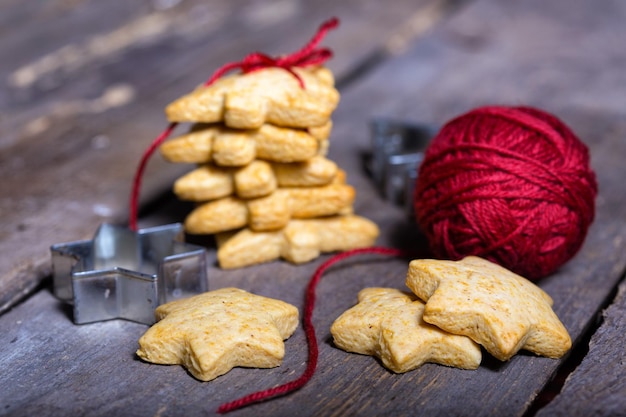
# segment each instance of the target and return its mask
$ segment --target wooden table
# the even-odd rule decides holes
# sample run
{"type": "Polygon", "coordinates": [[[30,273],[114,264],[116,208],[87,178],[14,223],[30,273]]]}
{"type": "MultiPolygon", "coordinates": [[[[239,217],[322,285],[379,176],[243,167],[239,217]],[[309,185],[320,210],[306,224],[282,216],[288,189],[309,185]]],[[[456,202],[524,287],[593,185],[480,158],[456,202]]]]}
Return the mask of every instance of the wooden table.
{"type": "MultiPolygon", "coordinates": [[[[355,303],[357,290],[371,285],[403,288],[407,260],[366,256],[349,260],[332,268],[320,283],[314,319],[321,354],[317,372],[309,384],[291,395],[233,412],[236,416],[424,415],[431,416],[626,416],[626,284],[622,283],[626,264],[626,140],[626,3],[618,0],[532,0],[521,2],[431,0],[275,1],[71,1],[27,2],[8,0],[0,4],[0,217],[0,414],[17,416],[96,415],[135,416],[212,415],[221,403],[291,380],[304,371],[307,349],[301,326],[287,342],[283,366],[272,369],[236,369],[212,382],[200,383],[179,366],[158,366],[139,361],[134,352],[146,326],[121,320],[74,326],[69,309],[51,294],[49,245],[91,237],[100,222],[125,223],[131,178],[142,151],[165,126],[164,105],[206,79],[217,67],[257,49],[273,55],[293,51],[306,42],[321,22],[336,15],[343,23],[323,41],[337,56],[330,62],[343,97],[334,117],[329,156],[348,172],[348,182],[358,190],[354,211],[375,221],[382,229],[379,245],[404,246],[418,240],[416,228],[401,208],[383,199],[362,167],[362,154],[370,149],[368,124],[375,116],[438,125],[459,114],[483,104],[534,105],[558,115],[589,145],[600,188],[596,218],[582,250],[556,273],[538,283],[555,299],[554,309],[571,334],[575,346],[566,358],[554,360],[521,353],[504,364],[487,357],[477,371],[466,371],[430,364],[401,375],[386,371],[375,358],[345,353],[332,345],[328,327],[337,316],[355,303]]],[[[233,286],[302,306],[304,290],[312,273],[328,255],[300,267],[278,262],[226,272],[211,264],[208,271],[210,289],[233,286]]],[[[151,161],[142,192],[142,227],[181,221],[190,206],[175,201],[169,192],[173,180],[190,167],[167,164],[157,157],[151,161]]]]}

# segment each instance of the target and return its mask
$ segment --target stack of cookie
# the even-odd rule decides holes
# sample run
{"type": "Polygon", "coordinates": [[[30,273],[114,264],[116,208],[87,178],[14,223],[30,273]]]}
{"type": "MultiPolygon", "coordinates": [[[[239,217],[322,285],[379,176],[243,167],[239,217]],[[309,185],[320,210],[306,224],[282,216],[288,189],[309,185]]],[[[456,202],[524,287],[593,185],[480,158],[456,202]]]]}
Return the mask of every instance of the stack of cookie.
{"type": "Polygon", "coordinates": [[[169,105],[165,111],[170,122],[194,122],[190,132],[161,145],[161,153],[170,162],[198,164],[198,168],[175,181],[174,190],[179,199],[199,203],[185,220],[186,231],[191,234],[215,235],[218,246],[218,260],[222,268],[235,268],[282,258],[294,263],[307,262],[326,252],[371,246],[378,235],[378,228],[371,221],[351,214],[355,191],[346,181],[345,174],[334,162],[326,158],[332,123],[330,117],[339,101],[332,74],[327,68],[317,67],[313,69],[294,68],[292,73],[280,68],[269,68],[221,78],[209,86],[203,86],[169,105]]]}

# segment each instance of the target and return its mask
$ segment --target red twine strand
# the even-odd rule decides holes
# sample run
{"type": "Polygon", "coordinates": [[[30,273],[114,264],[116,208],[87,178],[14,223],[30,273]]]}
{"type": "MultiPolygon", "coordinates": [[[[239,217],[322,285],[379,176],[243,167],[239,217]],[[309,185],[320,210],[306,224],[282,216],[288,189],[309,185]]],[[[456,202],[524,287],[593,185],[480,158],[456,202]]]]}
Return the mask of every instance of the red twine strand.
{"type": "Polygon", "coordinates": [[[137,227],[138,207],[139,191],[141,187],[142,178],[149,159],[152,155],[159,147],[171,134],[177,125],[177,123],[170,123],[166,129],[156,138],[142,156],[134,178],[130,204],[129,225],[131,230],[136,231],[137,227]]]}
{"type": "Polygon", "coordinates": [[[226,64],[215,72],[205,85],[209,85],[233,69],[240,69],[244,73],[249,73],[263,68],[274,67],[282,68],[290,73],[298,80],[301,87],[305,88],[304,82],[298,74],[292,70],[293,67],[302,67],[318,65],[323,63],[332,57],[332,51],[327,48],[316,48],[326,35],[328,31],[337,27],[339,23],[338,18],[332,18],[322,24],[315,35],[303,48],[291,54],[274,58],[259,52],[252,53],[247,56],[240,62],[234,62],[226,64]]]}
{"type": "MultiPolygon", "coordinates": [[[[276,67],[286,70],[297,79],[301,87],[305,88],[303,80],[292,68],[320,65],[332,57],[332,51],[327,48],[316,48],[329,31],[337,27],[340,21],[336,18],[332,18],[322,24],[311,40],[301,49],[291,54],[274,58],[258,52],[247,55],[242,61],[238,62],[227,63],[216,71],[204,84],[205,87],[210,85],[227,73],[235,69],[239,69],[245,74],[265,68],[276,67]]],[[[149,159],[159,147],[171,134],[176,127],[178,123],[171,123],[152,143],[143,154],[134,177],[130,200],[129,225],[130,229],[136,231],[137,224],[139,196],[143,175],[149,159]]]]}
{"type": "Polygon", "coordinates": [[[405,253],[401,250],[392,248],[380,247],[372,247],[366,248],[356,249],[340,253],[332,257],[322,264],[314,273],[307,287],[305,298],[305,302],[303,318],[303,328],[305,332],[309,351],[308,356],[307,367],[300,377],[296,379],[279,386],[250,394],[233,401],[221,405],[218,409],[218,413],[226,413],[246,406],[273,398],[285,395],[301,388],[313,377],[317,366],[318,358],[318,348],[315,330],[312,320],[316,299],[316,289],[318,284],[326,270],[336,263],[353,256],[363,254],[378,254],[390,256],[400,256],[405,253]]]}

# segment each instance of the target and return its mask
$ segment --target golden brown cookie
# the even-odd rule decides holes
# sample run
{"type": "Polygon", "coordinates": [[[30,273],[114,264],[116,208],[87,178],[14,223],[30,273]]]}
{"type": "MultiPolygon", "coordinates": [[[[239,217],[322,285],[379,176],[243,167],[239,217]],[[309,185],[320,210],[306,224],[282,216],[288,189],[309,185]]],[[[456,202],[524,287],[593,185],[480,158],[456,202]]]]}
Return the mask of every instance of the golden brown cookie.
{"type": "Polygon", "coordinates": [[[234,197],[229,197],[202,204],[193,210],[187,217],[185,221],[185,228],[188,233],[195,234],[211,234],[240,228],[248,226],[257,231],[267,231],[284,227],[290,219],[304,219],[350,212],[355,195],[354,187],[344,184],[333,183],[328,185],[317,187],[292,187],[280,188],[268,196],[255,199],[247,200],[234,197]]]}
{"type": "Polygon", "coordinates": [[[380,358],[385,367],[397,373],[406,372],[417,368],[425,363],[434,363],[464,369],[477,369],[481,363],[482,357],[480,346],[467,337],[446,332],[435,326],[428,324],[422,319],[424,304],[418,300],[397,309],[394,315],[383,322],[381,326],[380,347],[380,358]]]}
{"type": "Polygon", "coordinates": [[[417,368],[427,362],[436,363],[466,369],[477,369],[482,359],[480,347],[468,337],[450,334],[423,321],[422,316],[424,304],[412,295],[390,288],[366,288],[358,293],[358,304],[345,312],[331,325],[331,332],[335,344],[343,350],[378,357],[386,368],[398,373],[406,372],[417,368]]]}
{"type": "Polygon", "coordinates": [[[193,126],[190,132],[169,140],[160,146],[160,152],[166,160],[176,163],[206,163],[211,162],[221,166],[242,166],[248,164],[257,158],[270,161],[288,163],[308,160],[316,155],[325,155],[328,147],[328,136],[333,123],[329,122],[323,126],[306,130],[286,128],[265,124],[257,129],[240,130],[228,128],[221,124],[197,124],[193,126]]]}
{"type": "Polygon", "coordinates": [[[379,342],[381,330],[381,323],[386,319],[394,315],[396,308],[410,304],[417,298],[412,294],[388,288],[367,288],[360,291],[357,296],[358,304],[346,311],[334,321],[331,327],[331,333],[336,346],[347,351],[367,355],[376,355],[379,350],[379,342]]]}
{"type": "Polygon", "coordinates": [[[273,193],[278,187],[278,182],[271,164],[261,160],[256,160],[241,168],[237,169],[234,173],[234,181],[237,196],[245,199],[261,197],[273,193]]]}
{"type": "Polygon", "coordinates": [[[191,93],[180,98],[166,107],[167,118],[173,122],[199,122],[210,123],[221,122],[230,127],[240,129],[252,129],[261,127],[265,122],[280,126],[303,128],[325,125],[339,102],[339,94],[335,88],[332,73],[324,67],[308,68],[292,68],[304,82],[305,88],[301,87],[297,78],[284,69],[272,67],[248,73],[225,76],[208,86],[200,86],[191,93]]]}
{"type": "Polygon", "coordinates": [[[196,378],[203,381],[208,381],[226,373],[235,367],[269,368],[279,366],[284,356],[284,340],[292,335],[298,324],[298,311],[296,307],[282,301],[256,295],[234,288],[225,288],[164,304],[158,307],[155,313],[158,321],[139,339],[139,348],[136,354],[143,360],[158,364],[181,364],[196,378]]]}
{"type": "Polygon", "coordinates": [[[173,188],[173,192],[180,200],[200,202],[213,200],[233,195],[236,191],[234,177],[234,173],[231,169],[227,169],[209,164],[206,164],[186,174],[175,181],[173,188]]]}
{"type": "Polygon", "coordinates": [[[322,156],[316,156],[302,162],[288,163],[272,163],[271,165],[279,187],[306,187],[326,185],[333,181],[336,177],[339,169],[336,163],[322,156]]]}
{"type": "Polygon", "coordinates": [[[217,256],[220,267],[228,269],[242,267],[283,258],[290,262],[297,264],[310,261],[318,257],[321,253],[339,251],[372,246],[379,234],[379,229],[374,223],[367,219],[353,215],[348,215],[304,220],[291,220],[285,228],[276,231],[256,232],[248,228],[233,232],[216,234],[218,249],[217,256]]]}
{"type": "Polygon", "coordinates": [[[280,127],[269,124],[264,125],[259,129],[254,137],[256,148],[256,157],[270,161],[287,163],[305,161],[317,155],[325,155],[332,124],[330,121],[326,124],[316,128],[310,128],[302,130],[280,127]]]}
{"type": "Polygon", "coordinates": [[[336,164],[322,156],[316,156],[304,162],[290,163],[271,163],[260,160],[256,160],[245,166],[237,168],[218,167],[212,164],[205,164],[179,178],[174,185],[174,192],[179,199],[187,201],[204,202],[232,195],[245,199],[262,197],[270,194],[280,187],[312,187],[326,185],[336,180],[341,181],[345,176],[338,177],[339,170],[336,164]]]}
{"type": "Polygon", "coordinates": [[[552,309],[552,300],[548,294],[528,280],[498,265],[478,257],[470,256],[460,261],[415,260],[410,263],[406,279],[407,286],[421,299],[426,302],[423,320],[451,333],[468,336],[481,345],[498,360],[506,361],[521,349],[527,350],[539,355],[555,358],[563,356],[571,347],[571,340],[569,334],[552,309]]]}

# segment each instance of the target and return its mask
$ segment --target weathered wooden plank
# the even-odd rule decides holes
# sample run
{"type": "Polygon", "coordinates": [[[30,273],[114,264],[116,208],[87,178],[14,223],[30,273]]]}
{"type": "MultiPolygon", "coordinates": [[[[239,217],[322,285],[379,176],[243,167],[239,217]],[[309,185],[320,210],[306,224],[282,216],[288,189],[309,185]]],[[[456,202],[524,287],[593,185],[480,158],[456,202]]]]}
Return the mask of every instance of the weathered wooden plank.
{"type": "MultiPolygon", "coordinates": [[[[89,237],[101,221],[125,222],[127,201],[134,170],[143,150],[165,125],[163,109],[166,104],[204,80],[223,63],[240,59],[250,51],[261,50],[274,54],[296,50],[307,41],[322,21],[334,15],[342,19],[342,28],[328,37],[338,56],[331,64],[339,77],[378,48],[405,22],[423,7],[433,4],[444,7],[448,2],[425,0],[417,3],[403,0],[390,9],[375,1],[361,2],[235,2],[189,3],[164,11],[152,11],[149,7],[101,9],[102,5],[78,4],[75,18],[91,22],[100,14],[110,23],[97,25],[103,31],[81,37],[82,23],[76,28],[66,22],[67,35],[49,43],[50,50],[42,57],[20,57],[15,66],[4,70],[12,84],[8,90],[0,90],[3,113],[0,141],[0,176],[15,180],[3,183],[0,202],[0,252],[10,255],[0,259],[0,313],[29,292],[49,273],[49,246],[54,243],[89,237]],[[67,49],[88,55],[73,67],[72,54],[68,59],[67,49]],[[55,76],[55,87],[46,91],[44,80],[55,76]],[[116,18],[126,11],[130,17],[117,23],[116,18]]],[[[146,174],[142,195],[145,202],[164,191],[187,168],[165,163],[157,156],[146,174]]],[[[33,33],[42,38],[58,29],[59,23],[44,24],[33,33]]],[[[22,29],[15,37],[19,48],[27,49],[30,41],[29,32],[22,29]]],[[[11,44],[0,44],[0,50],[12,53],[11,44]]],[[[429,10],[426,14],[435,22],[441,17],[429,10]]],[[[24,20],[25,26],[38,24],[40,20],[24,20]]]]}
{"type": "Polygon", "coordinates": [[[600,415],[621,416],[626,414],[626,382],[624,378],[626,371],[626,355],[624,348],[626,329],[626,283],[622,282],[614,302],[603,312],[603,323],[593,336],[589,344],[589,351],[581,363],[567,379],[560,394],[547,405],[538,412],[537,416],[583,416],[600,415]]]}
{"type": "MultiPolygon", "coordinates": [[[[120,321],[78,326],[73,325],[66,309],[46,291],[39,291],[37,295],[4,315],[0,325],[3,336],[0,347],[9,354],[0,360],[4,378],[0,403],[7,415],[52,415],[67,413],[78,415],[153,415],[159,410],[170,415],[211,415],[221,402],[292,379],[303,370],[306,356],[303,333],[300,328],[286,343],[287,354],[281,367],[270,370],[236,369],[210,383],[198,383],[181,368],[145,364],[135,358],[136,341],[145,330],[146,326],[120,321]]],[[[328,329],[334,319],[354,302],[355,293],[362,287],[381,285],[401,288],[407,262],[366,257],[349,261],[331,270],[320,286],[315,319],[320,345],[319,372],[304,389],[287,397],[238,411],[232,415],[353,415],[372,416],[388,413],[399,415],[500,415],[520,415],[558,362],[522,354],[503,365],[487,359],[477,371],[465,371],[433,365],[426,365],[415,371],[400,375],[390,374],[373,358],[345,353],[331,346],[328,329]]],[[[257,293],[280,298],[302,307],[302,290],[314,266],[296,267],[280,264],[229,272],[210,269],[211,288],[235,285],[257,293]]],[[[581,306],[581,299],[556,299],[558,315],[563,316],[563,302],[581,306]]],[[[573,260],[574,267],[584,268],[595,260],[584,257],[573,260]]],[[[593,270],[594,275],[610,275],[611,271],[593,270]]],[[[567,272],[554,278],[569,279],[567,272]]],[[[574,292],[581,284],[574,282],[574,292]]]]}
{"type": "MultiPolygon", "coordinates": [[[[619,97],[623,97],[624,74],[610,62],[619,62],[626,52],[606,41],[620,38],[625,30],[621,24],[626,5],[610,1],[587,4],[581,1],[504,3],[486,0],[474,4],[416,44],[407,54],[390,61],[368,77],[346,89],[336,117],[330,156],[348,171],[348,179],[357,189],[356,211],[376,221],[382,228],[381,244],[399,246],[416,239],[414,226],[401,209],[382,200],[362,170],[360,153],[368,148],[367,121],[376,115],[439,123],[476,105],[496,102],[532,104],[550,110],[563,118],[589,145],[600,185],[597,218],[580,253],[562,269],[539,284],[555,299],[555,310],[577,343],[621,278],[626,264],[623,236],[626,232],[623,188],[626,120],[619,97]],[[577,90],[581,80],[586,80],[584,93],[577,90]],[[601,70],[605,77],[587,77],[601,70]]],[[[236,369],[210,383],[198,383],[179,367],[147,365],[135,358],[136,341],[146,327],[121,321],[74,326],[59,303],[46,291],[42,291],[4,315],[0,321],[0,350],[11,353],[0,359],[0,368],[9,384],[1,385],[0,406],[8,415],[54,414],[100,415],[211,415],[221,402],[290,380],[303,371],[306,353],[302,328],[286,342],[287,354],[281,367],[270,370],[236,369]]],[[[345,353],[332,345],[328,329],[333,320],[354,302],[358,289],[368,286],[403,287],[407,261],[366,257],[347,261],[331,269],[318,288],[318,303],[314,318],[320,344],[319,372],[305,388],[287,397],[238,411],[232,415],[402,415],[463,416],[522,415],[562,362],[521,353],[505,364],[487,358],[477,371],[463,371],[430,364],[400,376],[388,372],[373,358],[345,353]]],[[[222,271],[213,266],[209,270],[210,288],[236,286],[260,294],[282,299],[301,307],[305,284],[320,260],[298,267],[279,262],[233,271],[222,271]]],[[[180,214],[168,208],[159,220],[180,214]]],[[[610,410],[601,409],[599,415],[610,415],[610,410]]]]}

